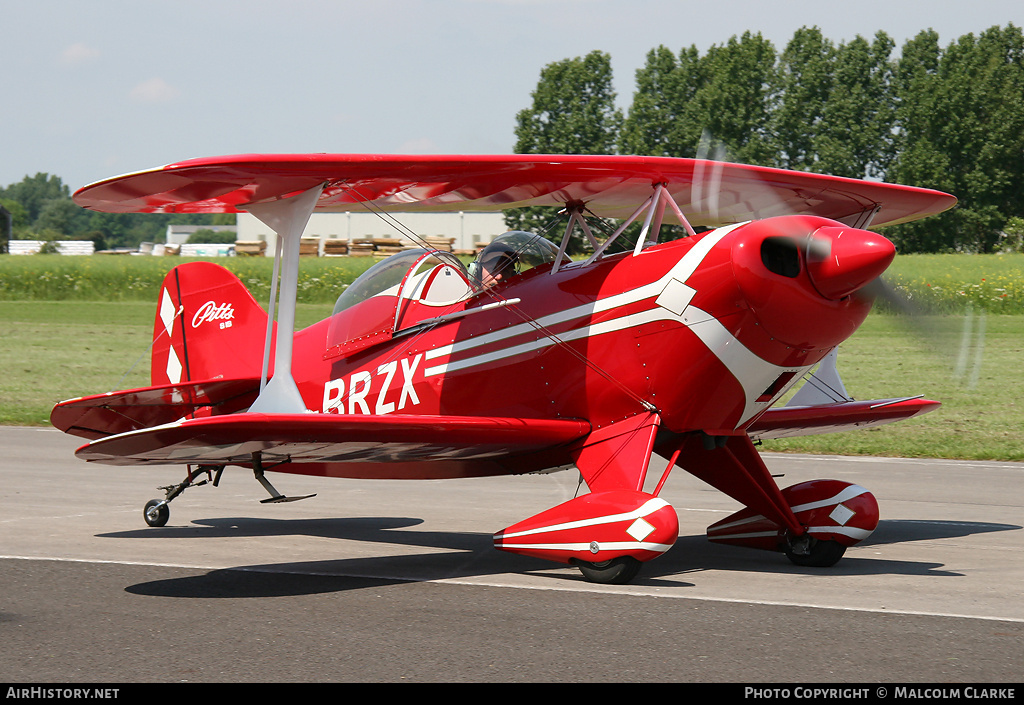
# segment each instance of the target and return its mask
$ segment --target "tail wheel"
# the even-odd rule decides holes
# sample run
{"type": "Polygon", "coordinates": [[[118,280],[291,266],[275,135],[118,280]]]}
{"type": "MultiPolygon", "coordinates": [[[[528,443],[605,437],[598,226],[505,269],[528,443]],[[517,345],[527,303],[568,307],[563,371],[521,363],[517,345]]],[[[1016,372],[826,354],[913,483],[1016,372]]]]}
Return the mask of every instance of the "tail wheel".
{"type": "Polygon", "coordinates": [[[591,582],[603,584],[627,584],[635,578],[642,566],[642,562],[630,556],[622,556],[602,562],[594,563],[577,560],[576,565],[587,580],[591,582]]]}
{"type": "Polygon", "coordinates": [[[147,524],[152,527],[160,527],[165,526],[169,518],[169,508],[166,501],[154,499],[146,503],[144,510],[144,517],[147,524]]]}
{"type": "Polygon", "coordinates": [[[836,541],[828,540],[817,540],[811,537],[808,543],[801,547],[797,541],[786,549],[786,554],[790,561],[799,567],[830,567],[836,564],[844,555],[846,547],[836,541]]]}

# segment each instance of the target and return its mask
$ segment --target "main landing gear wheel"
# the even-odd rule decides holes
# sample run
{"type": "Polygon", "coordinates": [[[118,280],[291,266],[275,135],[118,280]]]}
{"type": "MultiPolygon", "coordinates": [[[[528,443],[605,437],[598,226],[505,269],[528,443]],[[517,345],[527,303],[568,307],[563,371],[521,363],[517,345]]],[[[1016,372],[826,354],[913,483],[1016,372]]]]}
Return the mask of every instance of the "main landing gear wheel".
{"type": "Polygon", "coordinates": [[[830,567],[836,564],[844,554],[847,547],[833,540],[818,540],[808,536],[806,542],[799,539],[786,549],[786,554],[790,561],[799,567],[830,567]]]}
{"type": "Polygon", "coordinates": [[[577,566],[588,581],[603,584],[625,584],[630,582],[638,573],[642,566],[642,562],[630,556],[622,556],[601,562],[593,563],[582,561],[576,561],[577,566]]]}
{"type": "Polygon", "coordinates": [[[152,527],[160,527],[165,526],[169,518],[169,508],[166,501],[154,499],[146,503],[144,510],[144,517],[147,524],[152,527]]]}

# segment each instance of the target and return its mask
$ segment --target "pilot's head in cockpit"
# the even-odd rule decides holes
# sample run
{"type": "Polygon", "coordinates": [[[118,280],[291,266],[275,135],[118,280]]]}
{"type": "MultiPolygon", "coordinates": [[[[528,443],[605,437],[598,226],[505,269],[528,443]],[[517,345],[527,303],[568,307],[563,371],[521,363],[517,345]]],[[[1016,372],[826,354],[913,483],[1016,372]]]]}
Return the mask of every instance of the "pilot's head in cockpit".
{"type": "Polygon", "coordinates": [[[480,284],[482,288],[488,288],[502,282],[515,275],[518,271],[518,257],[516,251],[510,246],[500,243],[494,243],[483,252],[479,261],[479,270],[480,284]]]}

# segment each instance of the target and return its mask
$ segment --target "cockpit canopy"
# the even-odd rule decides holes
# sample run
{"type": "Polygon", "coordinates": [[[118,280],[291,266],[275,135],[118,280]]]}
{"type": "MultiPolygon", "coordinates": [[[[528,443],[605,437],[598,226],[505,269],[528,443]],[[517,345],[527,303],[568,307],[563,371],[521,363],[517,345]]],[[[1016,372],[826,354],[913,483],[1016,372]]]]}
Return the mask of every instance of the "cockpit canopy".
{"type": "Polygon", "coordinates": [[[555,260],[558,254],[557,248],[547,240],[528,232],[514,231],[500,236],[485,248],[468,270],[453,253],[415,248],[398,253],[373,265],[352,283],[338,298],[333,311],[327,339],[327,358],[348,355],[370,346],[389,340],[398,332],[437,318],[454,314],[487,286],[555,260]]]}
{"type": "Polygon", "coordinates": [[[380,342],[389,341],[395,332],[429,319],[449,313],[453,307],[470,298],[474,292],[465,267],[454,254],[417,248],[403,251],[375,264],[354,281],[338,298],[333,311],[327,339],[327,358],[347,355],[380,342]]]}
{"type": "MultiPolygon", "coordinates": [[[[469,279],[466,269],[459,259],[450,253],[432,251],[416,248],[397,253],[375,264],[358,277],[338,298],[333,310],[334,315],[372,297],[385,293],[398,296],[398,289],[404,281],[417,281],[419,277],[440,265],[450,266],[460,273],[463,280],[469,279]]],[[[463,287],[457,287],[456,300],[467,293],[463,287]]],[[[446,295],[439,291],[432,298],[439,299],[446,295]]]]}
{"type": "Polygon", "coordinates": [[[471,280],[479,287],[487,276],[500,276],[505,279],[541,265],[555,262],[559,249],[551,242],[538,235],[523,231],[510,231],[497,237],[482,250],[477,260],[470,265],[468,270],[471,280]]]}

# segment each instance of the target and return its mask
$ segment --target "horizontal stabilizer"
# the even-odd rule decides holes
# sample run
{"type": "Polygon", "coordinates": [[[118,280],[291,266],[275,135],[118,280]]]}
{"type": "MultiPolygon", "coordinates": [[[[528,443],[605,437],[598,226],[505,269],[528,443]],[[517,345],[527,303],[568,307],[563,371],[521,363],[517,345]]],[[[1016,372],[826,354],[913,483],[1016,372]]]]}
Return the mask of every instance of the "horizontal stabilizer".
{"type": "Polygon", "coordinates": [[[51,412],[50,420],[54,427],[64,432],[93,440],[173,422],[208,406],[213,414],[229,414],[248,408],[259,392],[260,382],[258,378],[220,379],[154,386],[130,390],[111,392],[68,400],[58,403],[51,412]]]}
{"type": "Polygon", "coordinates": [[[758,440],[831,433],[874,427],[906,419],[936,410],[941,403],[917,397],[860,401],[850,401],[812,406],[788,406],[769,409],[746,430],[753,440],[758,440]]]}

